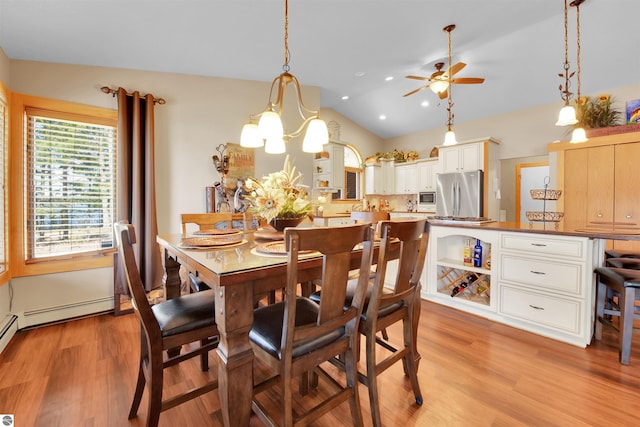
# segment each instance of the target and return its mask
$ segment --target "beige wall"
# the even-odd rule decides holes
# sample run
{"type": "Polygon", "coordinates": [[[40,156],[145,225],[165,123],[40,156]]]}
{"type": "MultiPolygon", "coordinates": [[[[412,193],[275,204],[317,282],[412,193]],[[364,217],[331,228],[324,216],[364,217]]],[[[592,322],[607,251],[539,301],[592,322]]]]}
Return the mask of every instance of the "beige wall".
{"type": "Polygon", "coordinates": [[[0,82],[3,82],[6,86],[10,86],[10,77],[9,73],[10,63],[2,48],[0,46],[0,82]]]}

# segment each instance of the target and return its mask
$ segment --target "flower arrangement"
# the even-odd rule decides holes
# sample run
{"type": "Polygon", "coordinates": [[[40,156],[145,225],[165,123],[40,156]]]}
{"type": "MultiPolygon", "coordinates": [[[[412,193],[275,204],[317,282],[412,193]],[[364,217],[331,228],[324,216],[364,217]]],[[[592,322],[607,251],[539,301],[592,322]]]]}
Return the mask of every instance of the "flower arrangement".
{"type": "Polygon", "coordinates": [[[250,193],[247,198],[251,204],[250,210],[270,222],[274,219],[297,219],[306,217],[314,208],[307,191],[307,187],[299,183],[302,176],[290,162],[289,156],[287,154],[282,170],[268,174],[259,181],[252,178],[247,179],[245,184],[250,193]]]}
{"type": "Polygon", "coordinates": [[[602,94],[597,97],[593,98],[586,96],[582,96],[576,100],[576,110],[578,122],[575,126],[580,126],[586,129],[591,129],[615,126],[620,125],[621,112],[612,107],[612,99],[609,94],[602,94]]]}

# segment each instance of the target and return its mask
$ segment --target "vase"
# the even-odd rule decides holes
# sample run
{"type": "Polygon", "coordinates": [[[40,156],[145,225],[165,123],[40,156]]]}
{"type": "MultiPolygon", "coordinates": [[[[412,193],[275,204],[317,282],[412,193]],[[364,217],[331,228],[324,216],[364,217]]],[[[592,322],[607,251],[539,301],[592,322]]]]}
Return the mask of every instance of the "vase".
{"type": "Polygon", "coordinates": [[[273,228],[280,232],[284,231],[285,227],[295,227],[301,223],[306,217],[301,217],[299,218],[274,218],[270,223],[273,228]]]}

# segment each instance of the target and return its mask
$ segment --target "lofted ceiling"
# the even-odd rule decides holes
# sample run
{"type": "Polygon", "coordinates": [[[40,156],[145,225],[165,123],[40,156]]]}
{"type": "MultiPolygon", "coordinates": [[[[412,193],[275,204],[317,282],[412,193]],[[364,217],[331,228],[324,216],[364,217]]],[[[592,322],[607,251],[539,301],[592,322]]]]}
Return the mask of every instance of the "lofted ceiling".
{"type": "MultiPolygon", "coordinates": [[[[385,139],[446,125],[446,103],[428,89],[406,98],[401,95],[421,86],[421,82],[404,78],[408,74],[430,76],[436,62],[447,62],[447,36],[442,28],[453,23],[457,28],[452,33],[453,62],[461,61],[468,64],[456,77],[484,77],[482,85],[458,85],[453,88],[455,122],[467,121],[548,103],[562,104],[558,88],[564,60],[563,25],[563,0],[289,0],[289,41],[291,70],[303,84],[321,88],[321,106],[331,108],[385,139]]],[[[0,0],[0,46],[10,59],[51,62],[269,81],[282,71],[284,0],[0,0]]],[[[639,0],[587,0],[581,7],[582,51],[582,94],[591,94],[639,83],[640,66],[635,29],[640,11],[639,0]]],[[[569,18],[570,63],[575,70],[575,9],[571,7],[569,18]]]]}

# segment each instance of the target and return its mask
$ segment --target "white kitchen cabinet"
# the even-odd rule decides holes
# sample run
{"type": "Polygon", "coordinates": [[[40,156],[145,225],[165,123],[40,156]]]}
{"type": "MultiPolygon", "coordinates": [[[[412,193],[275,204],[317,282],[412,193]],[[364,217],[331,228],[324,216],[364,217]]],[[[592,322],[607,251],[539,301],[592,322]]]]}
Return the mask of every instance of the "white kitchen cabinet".
{"type": "Polygon", "coordinates": [[[366,165],[365,170],[365,195],[385,195],[394,194],[395,190],[395,177],[394,160],[388,160],[380,159],[378,164],[366,165]]]}
{"type": "Polygon", "coordinates": [[[467,171],[484,170],[484,142],[473,142],[444,147],[439,148],[439,159],[441,159],[441,168],[443,173],[452,172],[460,172],[467,171]]]}
{"type": "Polygon", "coordinates": [[[551,236],[520,233],[501,233],[501,244],[498,279],[499,299],[498,313],[510,318],[524,329],[581,346],[587,346],[591,340],[593,323],[591,314],[593,306],[593,265],[594,242],[588,238],[556,235],[551,236]]]}
{"type": "Polygon", "coordinates": [[[323,190],[333,190],[344,189],[344,146],[336,143],[330,143],[324,147],[324,151],[315,155],[313,166],[313,188],[323,190]]]}
{"type": "Polygon", "coordinates": [[[416,164],[402,164],[395,166],[395,194],[408,194],[415,195],[417,192],[417,176],[416,178],[417,168],[416,164]]]}
{"type": "Polygon", "coordinates": [[[473,313],[492,320],[581,347],[589,345],[592,336],[594,309],[594,286],[593,269],[599,264],[604,248],[604,241],[580,236],[569,236],[558,233],[549,234],[526,230],[518,231],[432,224],[430,234],[427,273],[423,282],[422,298],[473,313]],[[450,284],[470,271],[480,277],[485,276],[490,287],[486,297],[479,296],[477,292],[462,299],[465,295],[450,297],[449,292],[450,284]],[[484,263],[481,269],[464,265],[462,259],[464,241],[468,238],[481,238],[484,252],[491,256],[491,264],[484,263]]]}
{"type": "Polygon", "coordinates": [[[416,164],[417,172],[416,170],[418,184],[417,187],[417,192],[424,191],[431,191],[435,190],[436,186],[436,174],[440,172],[440,168],[438,158],[433,158],[428,160],[420,162],[416,164]]]}

